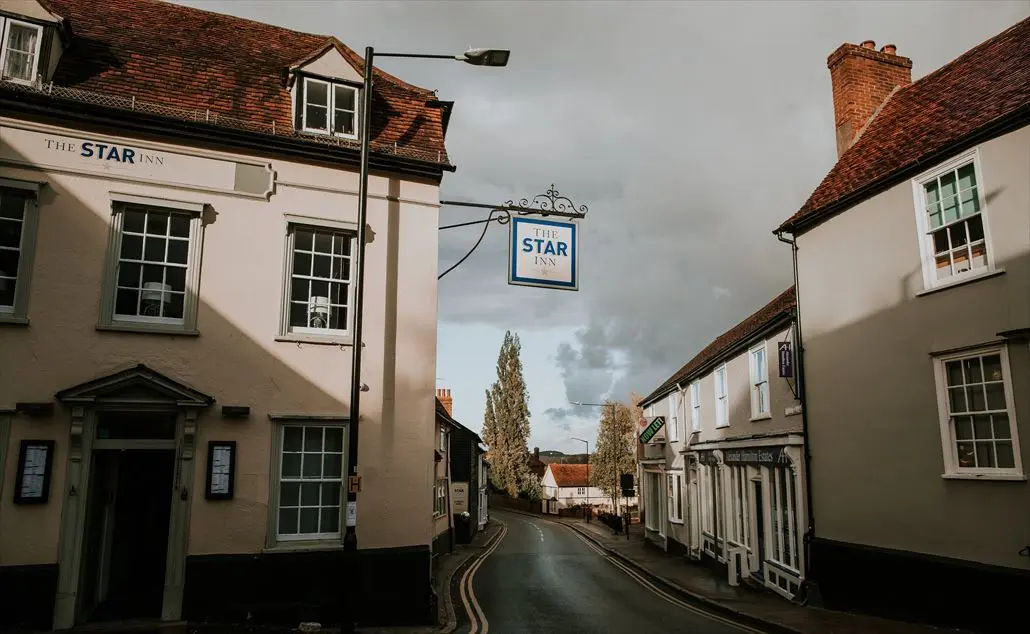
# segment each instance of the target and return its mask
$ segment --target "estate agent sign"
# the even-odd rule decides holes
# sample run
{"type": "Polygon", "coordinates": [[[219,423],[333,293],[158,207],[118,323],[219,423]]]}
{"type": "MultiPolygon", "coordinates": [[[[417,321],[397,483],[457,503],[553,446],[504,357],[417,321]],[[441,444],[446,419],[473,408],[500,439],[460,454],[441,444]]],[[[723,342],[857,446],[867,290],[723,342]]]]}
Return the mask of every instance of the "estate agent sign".
{"type": "Polygon", "coordinates": [[[649,423],[640,434],[640,440],[643,444],[649,442],[664,426],[666,421],[664,416],[657,416],[652,418],[649,423]]]}
{"type": "Polygon", "coordinates": [[[571,222],[522,217],[513,217],[510,224],[509,284],[570,290],[578,290],[578,226],[571,222]]]}

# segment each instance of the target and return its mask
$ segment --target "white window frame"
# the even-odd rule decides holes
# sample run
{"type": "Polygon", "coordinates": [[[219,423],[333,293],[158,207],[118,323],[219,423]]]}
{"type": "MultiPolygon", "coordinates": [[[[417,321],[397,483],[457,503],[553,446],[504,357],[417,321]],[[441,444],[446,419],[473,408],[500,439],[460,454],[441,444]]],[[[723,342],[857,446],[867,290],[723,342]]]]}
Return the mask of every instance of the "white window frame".
{"type": "Polygon", "coordinates": [[[0,17],[0,32],[2,32],[2,39],[0,39],[0,76],[4,80],[31,86],[38,76],[41,47],[43,36],[43,26],[7,17],[0,17]],[[3,74],[6,68],[8,51],[8,40],[12,24],[35,29],[37,32],[30,79],[26,80],[19,78],[9,77],[3,74]]]}
{"type": "Polygon", "coordinates": [[[349,345],[353,343],[353,336],[352,332],[354,299],[354,278],[357,265],[357,225],[354,223],[302,216],[285,214],[285,238],[283,264],[283,274],[280,323],[277,341],[320,343],[336,345],[349,345]],[[350,258],[349,277],[347,281],[347,306],[346,329],[290,327],[290,306],[292,293],[295,233],[298,227],[316,232],[331,232],[347,234],[350,238],[350,258]]]}
{"type": "Polygon", "coordinates": [[[18,248],[18,271],[14,280],[15,291],[12,305],[0,305],[0,323],[28,325],[28,303],[30,295],[32,273],[34,264],[39,219],[38,202],[41,183],[0,178],[0,196],[4,196],[4,189],[11,193],[7,195],[24,195],[25,199],[21,223],[21,234],[18,248]]]}
{"type": "Polygon", "coordinates": [[[667,474],[667,498],[668,506],[667,515],[669,522],[677,524],[683,524],[683,493],[682,489],[683,471],[669,471],[667,474]]]}
{"type": "Polygon", "coordinates": [[[197,316],[204,229],[203,212],[205,207],[203,203],[147,197],[111,192],[112,218],[109,228],[108,251],[101,297],[100,319],[97,328],[101,330],[111,330],[171,334],[197,335],[197,316]],[[140,210],[189,216],[189,242],[187,258],[183,315],[181,319],[173,318],[115,314],[118,278],[125,211],[140,210]]]}
{"type": "Polygon", "coordinates": [[[949,479],[1016,480],[1026,480],[1022,465],[1010,366],[1007,346],[1003,343],[933,357],[935,379],[937,391],[939,419],[944,465],[945,469],[942,477],[949,479]],[[960,467],[957,453],[958,449],[955,439],[948,401],[946,367],[947,362],[994,354],[999,354],[1002,373],[1003,387],[1014,459],[1013,468],[960,467]]]}
{"type": "Polygon", "coordinates": [[[669,419],[667,425],[669,429],[668,442],[678,442],[680,438],[679,431],[678,415],[679,405],[679,393],[678,389],[674,389],[669,395],[668,400],[669,419]]]}
{"type": "Polygon", "coordinates": [[[728,375],[727,364],[723,363],[714,370],[713,375],[713,385],[715,398],[716,414],[716,428],[724,428],[730,426],[728,402],[728,375]],[[722,392],[720,395],[720,376],[721,374],[722,392]]]}
{"type": "Polygon", "coordinates": [[[348,451],[348,419],[343,416],[312,416],[289,414],[269,414],[273,424],[269,481],[268,524],[266,547],[272,549],[277,547],[290,548],[301,547],[309,543],[323,546],[328,543],[339,543],[344,529],[344,517],[343,513],[346,496],[344,482],[348,469],[347,461],[348,451]],[[333,427],[341,429],[342,439],[342,455],[340,481],[340,515],[337,532],[313,534],[279,535],[278,529],[283,439],[286,427],[333,427]]]}
{"type": "Polygon", "coordinates": [[[768,344],[766,340],[750,348],[748,357],[749,361],[750,386],[751,420],[759,420],[771,418],[768,344]],[[757,356],[760,352],[764,363],[758,363],[757,356]]]}
{"type": "Polygon", "coordinates": [[[701,397],[700,380],[695,380],[690,385],[691,411],[691,417],[692,431],[697,432],[701,431],[701,397]]]}
{"type": "Polygon", "coordinates": [[[912,183],[916,226],[923,272],[924,286],[925,291],[957,285],[968,281],[1000,272],[996,267],[994,247],[990,231],[989,213],[987,206],[982,166],[979,149],[974,148],[939,165],[913,179],[912,183]],[[932,236],[926,211],[926,201],[924,184],[945,174],[954,171],[972,162],[977,185],[977,194],[986,250],[986,267],[968,270],[943,280],[937,280],[932,236]]]}
{"type": "Polygon", "coordinates": [[[442,453],[447,451],[447,446],[448,432],[445,427],[441,426],[439,429],[439,449],[442,453]]]}
{"type": "MultiPolygon", "coordinates": [[[[348,83],[338,82],[306,76],[301,78],[302,82],[302,97],[299,101],[300,113],[303,131],[349,139],[357,139],[360,126],[359,112],[360,104],[360,89],[348,83]],[[326,85],[327,89],[327,113],[326,118],[327,128],[312,128],[307,123],[308,86],[311,82],[326,85]],[[354,119],[354,134],[333,132],[336,109],[335,98],[337,88],[345,88],[354,92],[354,108],[352,112],[354,119]]],[[[324,104],[317,104],[320,108],[324,104]]]]}
{"type": "Polygon", "coordinates": [[[434,485],[434,506],[433,517],[436,518],[447,515],[447,498],[448,478],[436,478],[434,485]]]}
{"type": "Polygon", "coordinates": [[[577,487],[577,496],[585,496],[586,494],[586,488],[584,487],[577,487]]]}

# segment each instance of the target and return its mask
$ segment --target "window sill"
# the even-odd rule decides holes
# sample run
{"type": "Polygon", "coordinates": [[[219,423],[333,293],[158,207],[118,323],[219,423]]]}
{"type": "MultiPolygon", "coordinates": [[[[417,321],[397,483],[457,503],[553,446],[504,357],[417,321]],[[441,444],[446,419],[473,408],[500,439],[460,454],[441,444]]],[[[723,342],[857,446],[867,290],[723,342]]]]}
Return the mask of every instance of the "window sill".
{"type": "Polygon", "coordinates": [[[750,422],[756,422],[769,420],[773,419],[771,413],[764,413],[766,414],[761,414],[757,416],[750,417],[750,422]]]}
{"type": "Polygon", "coordinates": [[[353,346],[353,337],[349,336],[337,336],[339,337],[296,334],[289,334],[275,337],[275,341],[280,342],[305,344],[339,346],[353,346]]]}
{"type": "Polygon", "coordinates": [[[127,332],[141,334],[164,335],[195,337],[200,335],[199,331],[174,326],[168,327],[159,325],[127,322],[117,322],[119,323],[101,324],[96,325],[96,331],[123,332],[127,332]]]}
{"type": "Polygon", "coordinates": [[[343,542],[337,539],[327,540],[309,541],[303,540],[278,542],[275,546],[262,548],[262,553],[276,553],[293,552],[316,551],[343,550],[344,546],[343,542]]]}
{"type": "Polygon", "coordinates": [[[15,326],[29,326],[29,319],[26,317],[17,316],[13,314],[5,313],[0,313],[0,325],[5,324],[15,326]]]}
{"type": "Polygon", "coordinates": [[[669,522],[672,524],[680,525],[684,525],[684,520],[682,519],[671,519],[670,517],[669,522]]]}
{"type": "Polygon", "coordinates": [[[995,270],[965,277],[952,281],[946,282],[936,286],[917,292],[915,297],[921,297],[956,287],[1002,275],[1006,272],[1005,269],[995,269],[995,270]]]}
{"type": "Polygon", "coordinates": [[[1008,474],[983,474],[961,473],[946,473],[941,475],[941,479],[954,480],[982,480],[1005,481],[1027,481],[1026,475],[1006,473],[1008,474]]]}

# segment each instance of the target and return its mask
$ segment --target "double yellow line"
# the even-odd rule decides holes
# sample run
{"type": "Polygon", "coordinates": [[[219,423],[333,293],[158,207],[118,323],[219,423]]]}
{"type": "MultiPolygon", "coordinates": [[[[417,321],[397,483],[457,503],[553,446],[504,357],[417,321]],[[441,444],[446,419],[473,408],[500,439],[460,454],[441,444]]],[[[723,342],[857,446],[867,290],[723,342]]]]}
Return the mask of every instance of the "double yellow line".
{"type": "Polygon", "coordinates": [[[706,610],[701,609],[670,594],[652,583],[647,579],[606,552],[571,526],[560,522],[555,522],[566,527],[592,550],[603,557],[607,561],[633,579],[642,586],[666,601],[680,608],[710,620],[718,622],[750,634],[766,634],[760,630],[738,623],[706,610]]]}
{"type": "Polygon", "coordinates": [[[501,521],[501,528],[498,534],[487,547],[472,563],[465,572],[460,581],[460,594],[463,605],[469,618],[470,624],[469,634],[487,634],[489,625],[484,612],[475,595],[473,587],[473,579],[475,574],[484,561],[496,550],[508,530],[506,525],[501,521]]]}

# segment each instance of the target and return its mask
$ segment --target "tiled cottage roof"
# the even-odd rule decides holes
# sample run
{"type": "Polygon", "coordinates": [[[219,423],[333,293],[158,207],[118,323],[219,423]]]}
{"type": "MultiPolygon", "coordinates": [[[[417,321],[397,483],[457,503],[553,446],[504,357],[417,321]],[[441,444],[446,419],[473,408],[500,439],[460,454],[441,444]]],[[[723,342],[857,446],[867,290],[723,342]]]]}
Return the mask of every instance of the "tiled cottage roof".
{"type": "Polygon", "coordinates": [[[924,164],[946,159],[942,152],[958,153],[970,138],[1014,117],[1030,121],[1030,17],[954,59],[947,65],[894,93],[855,143],[840,158],[800,210],[782,224],[778,230],[793,231],[828,218],[908,176],[907,171],[931,166],[924,164]]]}
{"type": "Polygon", "coordinates": [[[696,374],[709,363],[717,360],[724,354],[737,345],[747,342],[750,338],[795,308],[796,304],[795,288],[792,286],[769,303],[717,338],[642,401],[640,406],[647,406],[666,394],[677,384],[682,384],[694,379],[696,374]]]}
{"type": "MultiPolygon", "coordinates": [[[[363,59],[333,37],[298,32],[272,25],[155,0],[40,0],[47,9],[63,18],[73,34],[70,48],[63,54],[53,80],[55,85],[197,111],[240,120],[281,132],[293,129],[291,98],[287,82],[290,67],[334,46],[359,74],[363,72],[363,59]]],[[[444,141],[444,122],[447,106],[440,103],[432,91],[416,87],[376,69],[371,126],[373,149],[400,147],[414,158],[448,165],[444,141]]],[[[315,141],[357,146],[357,142],[328,138],[315,141]]]]}
{"type": "Polygon", "coordinates": [[[589,486],[589,465],[585,464],[551,464],[547,466],[551,471],[558,487],[585,487],[589,486]]]}

